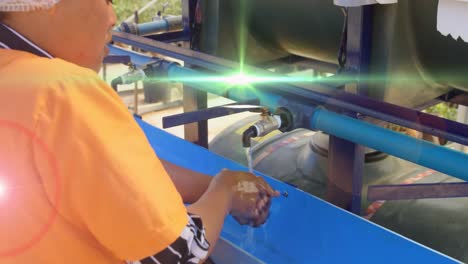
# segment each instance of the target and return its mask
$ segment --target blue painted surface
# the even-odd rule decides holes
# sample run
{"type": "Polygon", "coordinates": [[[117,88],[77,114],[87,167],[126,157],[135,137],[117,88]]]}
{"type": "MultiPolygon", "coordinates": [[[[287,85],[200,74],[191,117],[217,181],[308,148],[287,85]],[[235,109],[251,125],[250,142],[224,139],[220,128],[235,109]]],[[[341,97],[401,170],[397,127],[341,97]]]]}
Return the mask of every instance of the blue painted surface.
{"type": "MultiPolygon", "coordinates": [[[[276,189],[290,193],[288,198],[281,197],[274,200],[271,209],[271,217],[265,225],[257,229],[240,226],[231,218],[227,219],[222,233],[223,237],[266,263],[415,263],[459,263],[454,260],[424,247],[314,197],[269,177],[264,178],[276,189]]],[[[223,168],[227,168],[235,170],[246,170],[246,168],[233,162],[151,126],[137,119],[152,146],[159,157],[188,168],[211,175],[215,174],[223,168]]]]}
{"type": "Polygon", "coordinates": [[[311,121],[311,127],[339,137],[398,157],[423,166],[428,167],[457,178],[464,180],[468,180],[468,154],[464,153],[440,146],[399,133],[368,123],[342,115],[337,114],[317,107],[311,121]]]}

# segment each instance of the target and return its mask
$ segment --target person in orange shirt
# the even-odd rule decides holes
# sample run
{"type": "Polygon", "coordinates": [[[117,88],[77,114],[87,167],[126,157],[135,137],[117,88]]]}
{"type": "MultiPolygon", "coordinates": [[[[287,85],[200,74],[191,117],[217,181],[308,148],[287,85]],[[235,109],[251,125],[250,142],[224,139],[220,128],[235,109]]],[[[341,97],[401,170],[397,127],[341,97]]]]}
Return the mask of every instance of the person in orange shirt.
{"type": "Polygon", "coordinates": [[[77,263],[82,264],[113,263],[199,263],[206,259],[218,238],[225,218],[230,212],[241,224],[260,225],[266,221],[272,197],[279,196],[264,180],[249,173],[224,170],[212,178],[158,159],[142,131],[115,92],[96,74],[106,53],[106,45],[111,39],[111,30],[116,20],[111,0],[0,0],[0,263],[77,263]]]}

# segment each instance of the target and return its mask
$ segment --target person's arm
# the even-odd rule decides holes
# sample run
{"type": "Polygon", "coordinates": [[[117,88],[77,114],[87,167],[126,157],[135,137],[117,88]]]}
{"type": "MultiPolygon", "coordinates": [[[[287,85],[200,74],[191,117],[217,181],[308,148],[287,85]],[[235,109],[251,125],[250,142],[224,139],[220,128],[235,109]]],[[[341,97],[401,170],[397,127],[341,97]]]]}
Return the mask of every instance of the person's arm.
{"type": "Polygon", "coordinates": [[[166,249],[152,256],[131,264],[154,264],[191,263],[195,264],[202,263],[204,259],[211,254],[220,235],[227,214],[232,213],[241,218],[246,218],[245,223],[249,223],[253,225],[259,225],[265,222],[268,215],[269,207],[269,200],[273,197],[279,194],[274,191],[260,178],[249,173],[224,170],[211,179],[208,189],[202,195],[199,200],[187,207],[191,219],[179,238],[166,249]],[[244,187],[250,184],[249,188],[244,187]]]}
{"type": "Polygon", "coordinates": [[[174,184],[176,188],[182,197],[184,203],[192,204],[193,203],[200,199],[200,198],[207,190],[213,178],[214,177],[184,168],[168,161],[161,159],[162,163],[174,184]]]}
{"type": "Polygon", "coordinates": [[[235,191],[231,182],[224,179],[222,173],[214,177],[207,189],[195,203],[187,207],[189,214],[189,223],[182,232],[179,238],[167,248],[160,252],[137,262],[131,264],[158,264],[189,263],[196,264],[201,263],[211,254],[219,237],[225,218],[232,208],[232,203],[236,200],[234,199],[235,191]]]}
{"type": "MultiPolygon", "coordinates": [[[[185,203],[193,204],[187,208],[190,213],[200,215],[203,220],[204,226],[207,227],[207,239],[214,244],[218,238],[224,222],[224,218],[231,212],[231,207],[233,196],[235,195],[234,186],[238,184],[237,180],[232,181],[217,179],[221,177],[235,179],[239,176],[233,172],[222,172],[214,177],[184,168],[168,161],[160,159],[161,161],[179,193],[180,193],[185,203]],[[227,174],[234,174],[229,176],[223,176],[227,174]]],[[[244,224],[251,224],[257,226],[263,224],[267,217],[261,214],[269,213],[267,209],[258,212],[258,217],[253,217],[253,221],[240,219],[235,214],[234,216],[239,223],[244,224]]],[[[270,197],[278,196],[278,193],[273,191],[261,178],[257,179],[265,186],[267,195],[258,207],[260,208],[269,207],[270,197]]]]}
{"type": "Polygon", "coordinates": [[[216,244],[222,229],[226,217],[231,211],[234,202],[234,189],[231,183],[223,179],[223,174],[218,174],[213,180],[206,191],[197,202],[187,207],[188,211],[198,215],[203,219],[203,223],[206,230],[206,238],[211,244],[208,255],[210,255],[216,244]]]}

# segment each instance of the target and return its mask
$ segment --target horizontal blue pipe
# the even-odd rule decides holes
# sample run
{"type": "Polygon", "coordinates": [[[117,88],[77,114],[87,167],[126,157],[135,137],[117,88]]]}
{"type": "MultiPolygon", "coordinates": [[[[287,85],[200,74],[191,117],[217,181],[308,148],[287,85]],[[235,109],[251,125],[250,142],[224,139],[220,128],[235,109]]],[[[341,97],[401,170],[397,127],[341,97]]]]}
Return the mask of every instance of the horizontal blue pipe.
{"type": "MultiPolygon", "coordinates": [[[[352,118],[334,113],[321,108],[317,108],[314,113],[310,121],[310,128],[323,131],[327,133],[386,153],[464,180],[468,180],[468,155],[463,153],[459,152],[421,140],[352,118]]],[[[279,105],[281,97],[264,91],[261,92],[250,89],[233,89],[212,83],[194,82],[183,82],[194,88],[218,95],[224,96],[236,101],[249,100],[253,98],[258,98],[261,105],[268,107],[273,112],[279,105]]],[[[175,80],[185,78],[195,78],[203,76],[200,72],[173,64],[168,68],[168,77],[175,80]]]]}
{"type": "MultiPolygon", "coordinates": [[[[368,123],[342,115],[331,112],[319,107],[315,111],[310,121],[310,128],[323,131],[327,133],[389,154],[458,178],[464,180],[468,180],[468,155],[445,147],[440,146],[399,133],[368,123]]],[[[185,81],[184,83],[194,88],[229,98],[236,101],[249,100],[253,98],[258,98],[261,105],[268,107],[273,112],[279,105],[281,97],[277,95],[263,91],[261,92],[246,88],[242,89],[234,89],[211,83],[195,82],[185,81]]],[[[184,78],[195,78],[203,76],[200,72],[173,64],[168,68],[168,78],[177,80],[184,78]]]]}
{"type": "Polygon", "coordinates": [[[123,31],[127,33],[136,34],[140,36],[144,36],[149,35],[163,33],[176,30],[181,30],[183,27],[182,16],[173,16],[171,17],[167,17],[157,20],[150,22],[138,24],[136,25],[132,23],[122,23],[121,27],[117,28],[117,31],[123,31]],[[138,32],[133,32],[135,29],[135,25],[138,32]],[[128,26],[122,26],[126,24],[128,26]]]}
{"type": "Polygon", "coordinates": [[[322,131],[336,136],[389,154],[403,159],[435,170],[466,181],[468,180],[468,155],[448,148],[440,146],[399,133],[368,123],[355,119],[328,111],[322,108],[317,108],[310,121],[311,128],[322,131]]]}
{"type": "Polygon", "coordinates": [[[169,31],[169,22],[165,19],[155,21],[146,23],[139,24],[138,27],[139,35],[144,36],[146,35],[158,33],[165,32],[169,31]]]}

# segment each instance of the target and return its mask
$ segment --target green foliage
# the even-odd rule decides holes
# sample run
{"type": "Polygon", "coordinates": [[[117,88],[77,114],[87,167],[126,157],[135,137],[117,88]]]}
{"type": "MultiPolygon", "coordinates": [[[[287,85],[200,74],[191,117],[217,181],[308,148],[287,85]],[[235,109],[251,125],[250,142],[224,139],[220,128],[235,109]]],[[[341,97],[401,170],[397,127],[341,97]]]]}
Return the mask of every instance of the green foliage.
{"type": "Polygon", "coordinates": [[[439,116],[448,119],[452,120],[456,120],[457,116],[457,110],[456,106],[448,104],[449,103],[440,103],[425,110],[425,112],[431,114],[439,116]]]}
{"type": "MultiPolygon", "coordinates": [[[[182,0],[160,0],[150,8],[140,15],[140,23],[147,22],[151,21],[153,17],[157,16],[157,12],[163,10],[163,6],[167,3],[167,6],[163,14],[164,15],[179,15],[182,13],[181,4],[182,0]]],[[[114,8],[118,18],[118,25],[123,21],[132,15],[137,10],[141,9],[145,5],[151,1],[149,0],[114,0],[114,8]]]]}

